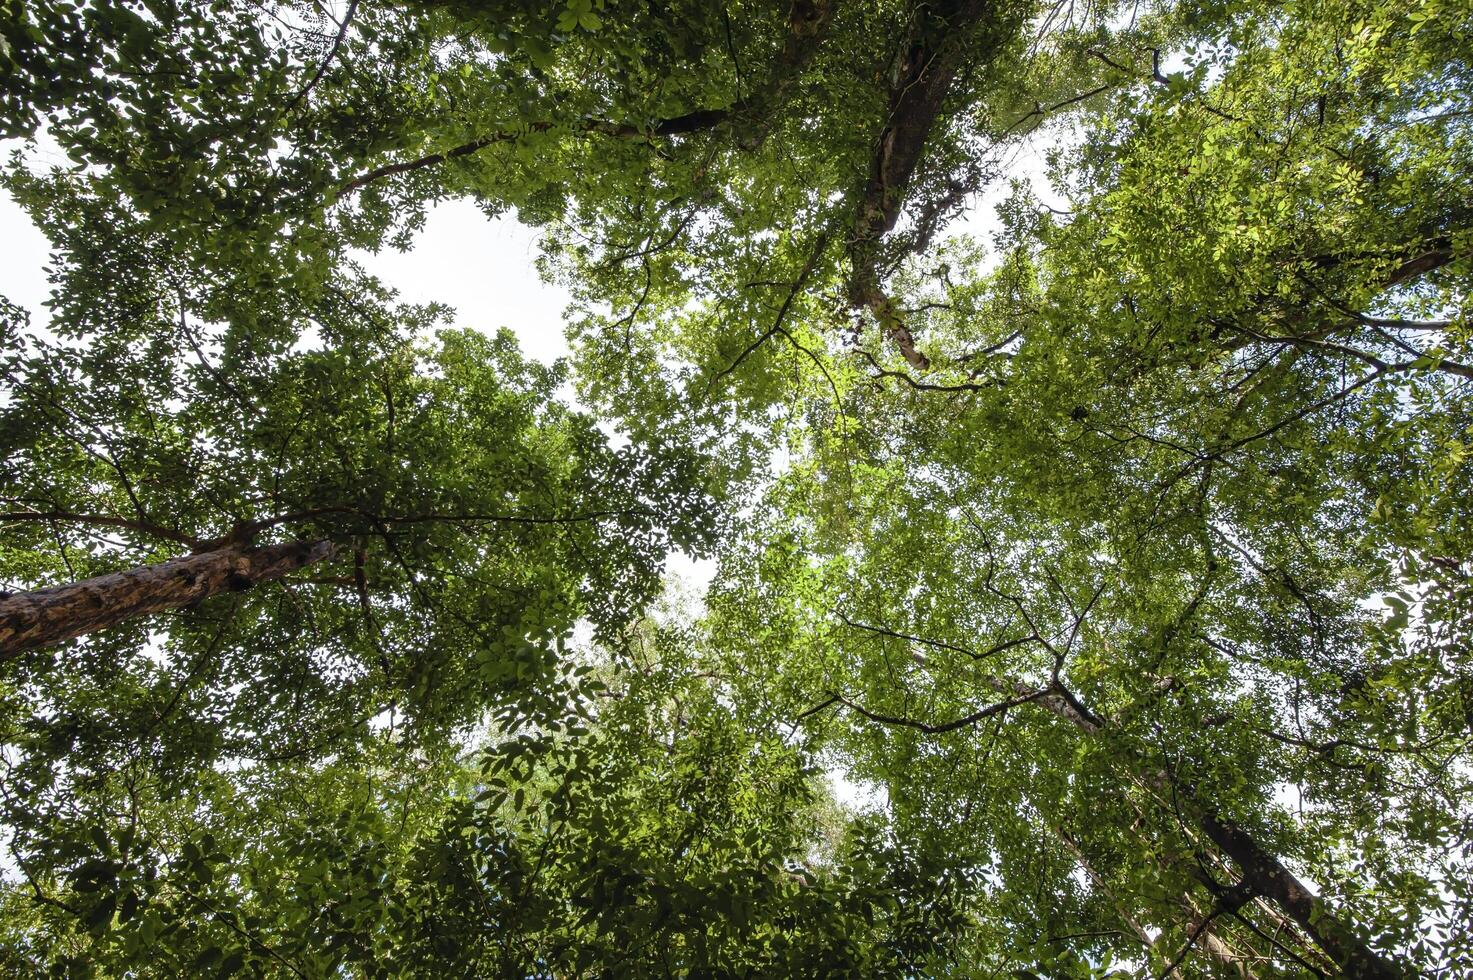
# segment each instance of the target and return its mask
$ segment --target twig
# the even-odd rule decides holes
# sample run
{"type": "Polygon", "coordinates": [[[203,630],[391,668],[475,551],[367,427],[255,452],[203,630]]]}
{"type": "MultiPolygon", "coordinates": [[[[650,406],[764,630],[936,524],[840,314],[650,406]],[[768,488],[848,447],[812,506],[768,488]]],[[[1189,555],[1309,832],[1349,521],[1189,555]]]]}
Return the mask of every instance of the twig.
{"type": "Polygon", "coordinates": [[[350,0],[338,31],[327,54],[312,77],[285,106],[279,115],[284,116],[289,115],[296,107],[317,85],[335,59],[345,39],[360,0],[350,0]]]}

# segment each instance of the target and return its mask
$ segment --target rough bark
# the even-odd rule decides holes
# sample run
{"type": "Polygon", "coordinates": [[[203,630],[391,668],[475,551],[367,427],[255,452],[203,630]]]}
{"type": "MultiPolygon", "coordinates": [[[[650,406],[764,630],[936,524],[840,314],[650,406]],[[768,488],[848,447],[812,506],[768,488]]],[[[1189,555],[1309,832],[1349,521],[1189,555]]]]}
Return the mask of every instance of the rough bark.
{"type": "Polygon", "coordinates": [[[931,361],[915,347],[914,339],[881,286],[877,252],[878,242],[895,227],[908,188],[922,159],[929,138],[961,69],[969,62],[985,61],[997,49],[996,37],[978,37],[981,25],[992,25],[999,38],[1013,25],[1013,14],[1004,14],[989,0],[950,0],[938,3],[918,3],[912,11],[910,23],[897,52],[891,74],[885,119],[877,136],[868,177],[856,210],[852,236],[851,303],[873,310],[885,335],[895,343],[909,364],[919,370],[928,370],[931,361]]]}
{"type": "Polygon", "coordinates": [[[255,548],[233,543],[199,553],[55,587],[14,594],[0,600],[0,664],[27,650],[45,647],[106,628],[135,617],[185,607],[216,594],[248,589],[262,582],[276,579],[331,556],[335,548],[329,541],[321,540],[292,542],[255,548]]]}
{"type": "MultiPolygon", "coordinates": [[[[1208,838],[1239,866],[1241,894],[1225,903],[1235,907],[1253,896],[1260,896],[1280,907],[1352,980],[1401,980],[1406,974],[1363,942],[1268,849],[1245,829],[1218,816],[1214,809],[1198,799],[1195,791],[1166,773],[1143,764],[1139,759],[1128,759],[1134,777],[1147,786],[1173,797],[1186,816],[1192,817],[1208,838]]],[[[1079,726],[1093,733],[1101,727],[1097,724],[1092,727],[1079,726]]]]}
{"type": "MultiPolygon", "coordinates": [[[[996,13],[990,0],[954,0],[935,4],[919,3],[912,12],[911,24],[900,45],[891,75],[886,118],[877,140],[866,185],[856,219],[855,238],[858,243],[876,239],[893,229],[898,219],[903,196],[922,157],[927,140],[961,67],[977,54],[973,29],[985,16],[996,13]]],[[[990,53],[991,45],[984,45],[984,54],[990,53]]]]}
{"type": "Polygon", "coordinates": [[[894,341],[908,363],[918,370],[924,371],[930,368],[930,359],[915,347],[913,336],[895,309],[893,303],[877,283],[871,281],[860,286],[856,296],[857,300],[870,308],[875,315],[885,335],[894,341]]]}

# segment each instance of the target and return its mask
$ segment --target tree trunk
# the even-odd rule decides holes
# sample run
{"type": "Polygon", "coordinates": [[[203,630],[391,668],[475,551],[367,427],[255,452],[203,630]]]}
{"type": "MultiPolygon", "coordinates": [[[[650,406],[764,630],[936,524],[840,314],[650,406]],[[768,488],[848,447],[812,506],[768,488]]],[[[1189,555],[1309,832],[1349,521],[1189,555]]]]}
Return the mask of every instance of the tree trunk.
{"type": "Polygon", "coordinates": [[[255,548],[235,544],[69,584],[11,595],[0,600],[0,664],[24,651],[49,646],[111,626],[131,618],[184,607],[221,592],[242,591],[265,581],[274,580],[332,555],[335,549],[330,541],[300,541],[255,548]]]}
{"type": "MultiPolygon", "coordinates": [[[[1179,904],[1193,922],[1188,929],[1189,938],[1204,949],[1211,957],[1230,969],[1243,980],[1256,980],[1248,961],[1236,953],[1212,931],[1213,923],[1193,907],[1188,893],[1178,897],[1179,904]]],[[[1096,870],[1077,842],[1067,832],[1049,825],[1053,832],[1100,892],[1106,896],[1115,907],[1122,920],[1148,950],[1157,944],[1111,887],[1106,878],[1096,870]]]]}
{"type": "Polygon", "coordinates": [[[1201,826],[1210,839],[1239,865],[1245,881],[1254,892],[1272,900],[1318,944],[1351,980],[1398,980],[1405,975],[1391,962],[1375,953],[1344,924],[1334,917],[1319,899],[1278,859],[1242,828],[1209,811],[1201,815],[1201,826]]]}
{"type": "Polygon", "coordinates": [[[871,154],[869,176],[855,212],[851,238],[852,277],[849,286],[850,305],[872,309],[885,335],[895,342],[910,365],[921,372],[930,368],[930,360],[916,348],[913,336],[883,289],[877,246],[898,224],[904,198],[922,161],[929,137],[957,78],[968,63],[984,65],[991,61],[1014,29],[1018,10],[986,0],[944,0],[914,3],[908,11],[909,23],[892,64],[887,110],[871,154]]]}
{"type": "MultiPolygon", "coordinates": [[[[1401,980],[1408,974],[1388,959],[1379,955],[1336,916],[1333,910],[1305,886],[1281,860],[1245,829],[1220,817],[1212,807],[1197,799],[1195,790],[1176,781],[1172,775],[1146,765],[1142,759],[1120,758],[1143,785],[1173,797],[1189,811],[1208,838],[1238,865],[1244,881],[1255,893],[1275,903],[1351,980],[1401,980]]],[[[1108,723],[1086,707],[1057,681],[1048,695],[1034,702],[1088,734],[1096,734],[1108,723]]],[[[986,682],[997,691],[1023,690],[1029,686],[1017,680],[993,677],[986,682]]]]}

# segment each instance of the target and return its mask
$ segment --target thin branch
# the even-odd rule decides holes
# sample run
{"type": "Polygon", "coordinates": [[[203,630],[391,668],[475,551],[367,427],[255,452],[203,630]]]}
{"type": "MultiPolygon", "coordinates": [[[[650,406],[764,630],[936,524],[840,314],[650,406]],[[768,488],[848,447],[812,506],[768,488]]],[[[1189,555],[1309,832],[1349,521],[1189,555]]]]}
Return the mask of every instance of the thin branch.
{"type": "Polygon", "coordinates": [[[82,514],[59,510],[45,512],[27,511],[0,512],[0,522],[65,522],[88,525],[121,528],[142,532],[196,549],[205,543],[200,539],[169,528],[146,521],[91,514],[82,514]]]}
{"type": "Polygon", "coordinates": [[[182,287],[176,285],[175,289],[179,304],[179,327],[188,344],[195,354],[200,364],[213,380],[228,392],[242,409],[244,414],[259,417],[259,411],[242,393],[213,366],[205,355],[196,336],[188,324],[185,293],[182,287]]]}
{"type": "Polygon", "coordinates": [[[971,382],[952,384],[940,384],[918,381],[907,372],[890,370],[883,368],[873,354],[861,347],[854,348],[867,359],[875,371],[874,377],[881,378],[891,377],[901,380],[914,390],[928,392],[939,392],[952,393],[981,391],[996,386],[996,382],[989,381],[985,383],[971,382]]]}
{"type": "Polygon", "coordinates": [[[294,974],[303,980],[307,980],[307,975],[292,962],[252,933],[244,929],[231,920],[229,916],[197,894],[182,886],[175,884],[184,895],[201,905],[217,919],[237,934],[259,948],[282,964],[294,974]]]}
{"type": "Polygon", "coordinates": [[[287,523],[293,523],[331,515],[353,515],[385,525],[400,525],[424,523],[478,524],[501,523],[536,525],[556,525],[580,523],[610,518],[636,515],[651,516],[653,512],[641,507],[617,509],[595,510],[566,516],[541,516],[518,514],[494,514],[476,513],[462,514],[434,513],[404,516],[379,515],[351,505],[335,505],[299,511],[241,523],[232,531],[231,538],[248,538],[261,530],[287,523]]]}
{"type": "Polygon", "coordinates": [[[883,636],[910,641],[937,648],[964,654],[975,660],[981,660],[1003,652],[1009,649],[1041,639],[1036,633],[999,643],[985,651],[980,653],[970,649],[943,642],[902,633],[850,620],[843,612],[835,613],[846,626],[883,636]]]}
{"type": "Polygon", "coordinates": [[[534,132],[544,132],[553,128],[555,124],[545,121],[532,122],[518,131],[498,131],[462,144],[447,150],[426,155],[418,158],[377,167],[347,182],[336,195],[341,198],[354,193],[369,184],[388,177],[432,167],[450,160],[469,155],[494,144],[519,140],[534,132]]]}
{"type": "MultiPolygon", "coordinates": [[[[1000,135],[1006,136],[1032,119],[1047,116],[1059,110],[1076,104],[1108,90],[1114,86],[1108,82],[1090,90],[1046,107],[1038,105],[1031,111],[1018,119],[1003,130],[1000,135]]],[[[1030,128],[1024,135],[1031,133],[1038,129],[1042,124],[1030,128]]]]}
{"type": "Polygon", "coordinates": [[[1310,963],[1300,955],[1273,936],[1265,932],[1258,926],[1242,914],[1240,910],[1228,910],[1231,915],[1243,924],[1251,931],[1266,941],[1317,977],[1325,980],[1327,974],[1310,963]]]}
{"type": "Polygon", "coordinates": [[[783,324],[798,294],[806,283],[828,243],[829,233],[825,231],[819,235],[815,247],[809,256],[798,276],[793,282],[780,307],[772,325],[742,351],[733,362],[716,374],[707,385],[707,393],[720,381],[732,373],[753,353],[772,337],[784,329],[783,324]]]}
{"type": "Polygon", "coordinates": [[[823,701],[799,714],[795,720],[801,722],[811,716],[819,713],[839,702],[839,695],[833,695],[823,701]]]}
{"type": "Polygon", "coordinates": [[[281,116],[289,115],[315,87],[325,74],[332,63],[336,58],[345,39],[360,0],[350,0],[338,31],[327,54],[313,76],[293,97],[282,110],[281,116]]]}
{"type": "MultiPolygon", "coordinates": [[[[540,119],[515,130],[496,131],[443,151],[373,169],[347,182],[338,193],[339,198],[345,197],[380,179],[432,167],[453,159],[469,155],[496,144],[517,141],[533,133],[547,132],[565,124],[540,119]]],[[[577,133],[596,133],[623,139],[633,139],[687,135],[713,128],[725,122],[732,114],[745,108],[740,102],[727,109],[705,109],[658,121],[651,128],[598,120],[590,121],[568,128],[577,133]]]]}
{"type": "Polygon", "coordinates": [[[904,717],[891,716],[872,711],[838,694],[832,694],[829,700],[817,708],[809,709],[800,718],[806,717],[834,704],[841,704],[871,721],[882,724],[910,728],[929,735],[942,734],[972,725],[987,718],[1000,714],[1012,708],[1041,698],[1051,693],[1051,688],[1042,688],[1024,695],[989,705],[969,715],[942,724],[931,724],[904,717]]]}
{"type": "Polygon", "coordinates": [[[657,245],[648,245],[644,248],[622,252],[604,260],[598,266],[594,267],[595,271],[603,271],[623,263],[633,258],[646,258],[651,255],[664,251],[673,244],[689,225],[698,212],[698,208],[692,207],[681,219],[668,236],[657,245]]]}
{"type": "Polygon", "coordinates": [[[1409,362],[1394,364],[1389,364],[1383,369],[1374,370],[1346,387],[1287,415],[1275,423],[1251,435],[1239,438],[1216,450],[1186,464],[1166,482],[1168,486],[1183,478],[1200,465],[1207,462],[1220,459],[1244,446],[1268,437],[1282,429],[1323,409],[1339,403],[1360,389],[1369,385],[1387,375],[1412,370],[1413,364],[1409,362]]]}
{"type": "MultiPolygon", "coordinates": [[[[984,348],[966,353],[955,358],[955,363],[961,364],[980,356],[987,356],[998,353],[1005,347],[1023,335],[1023,331],[1019,329],[1014,331],[1003,339],[984,348]]],[[[1010,357],[1013,355],[1005,355],[1010,357]]]]}

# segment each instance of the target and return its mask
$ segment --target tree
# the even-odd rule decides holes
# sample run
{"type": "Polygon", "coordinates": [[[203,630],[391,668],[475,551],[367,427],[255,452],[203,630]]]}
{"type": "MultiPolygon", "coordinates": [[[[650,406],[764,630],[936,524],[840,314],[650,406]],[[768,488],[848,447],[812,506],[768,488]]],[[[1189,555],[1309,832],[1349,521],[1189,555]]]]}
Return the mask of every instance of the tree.
{"type": "MultiPolygon", "coordinates": [[[[329,540],[311,542],[297,541],[271,546],[253,547],[233,542],[207,551],[140,568],[98,576],[82,581],[10,596],[0,602],[0,639],[7,653],[18,654],[30,648],[51,646],[139,615],[186,608],[212,596],[251,588],[264,582],[277,580],[331,556],[335,548],[329,540]]],[[[70,515],[17,512],[12,519],[64,520],[70,515]]],[[[95,522],[111,522],[116,518],[97,518],[95,522]]]]}
{"type": "Polygon", "coordinates": [[[222,765],[305,766],[354,753],[388,717],[416,744],[440,751],[495,705],[531,710],[551,697],[563,643],[580,618],[612,636],[654,588],[673,540],[699,550],[711,531],[702,489],[680,447],[612,449],[591,419],[553,400],[562,371],[523,360],[509,337],[435,328],[442,312],[401,306],[374,280],[347,269],[311,301],[263,289],[252,302],[176,253],[121,203],[59,178],[14,184],[54,238],[56,292],[50,331],[28,331],[21,317],[8,319],[3,484],[6,576],[12,588],[88,579],[3,599],[7,626],[38,605],[50,639],[87,633],[84,642],[59,648],[6,643],[5,733],[8,745],[4,808],[18,867],[75,877],[95,823],[123,790],[134,801],[140,782],[167,801],[222,765]],[[169,583],[182,566],[202,578],[182,591],[169,583]],[[104,591],[111,610],[66,597],[104,591]],[[248,563],[276,560],[263,574],[248,563]]]}
{"type": "Polygon", "coordinates": [[[1258,959],[1353,975],[1394,975],[1384,953],[1446,964],[1467,938],[1428,945],[1426,922],[1455,922],[1463,897],[1456,759],[1468,746],[1458,612],[1468,592],[1459,544],[1463,492],[1440,479],[1462,469],[1459,435],[1466,427],[1463,221],[1465,133],[1425,107],[1458,98],[1459,68],[1391,96],[1389,79],[1446,59],[1460,27],[1386,13],[1314,11],[1229,21],[1231,48],[1214,54],[1220,81],[1165,75],[1147,51],[1142,69],[1104,53],[1107,64],[1161,92],[1127,96],[1087,137],[1069,174],[1073,213],[1058,221],[1020,195],[990,271],[965,244],[918,257],[896,288],[924,318],[930,375],[881,355],[882,321],[833,357],[810,399],[845,381],[829,407],[808,407],[793,441],[794,462],[730,574],[728,616],[716,629],[743,663],[759,649],[787,649],[777,716],[837,728],[860,772],[887,784],[898,811],[998,864],[1009,896],[1058,896],[1027,916],[1075,920],[1068,874],[1083,866],[1098,887],[1097,935],[1073,921],[1056,932],[1136,958],[1144,922],[1169,930],[1148,952],[1162,970],[1201,947],[1205,922],[1240,963],[1258,959]],[[1321,883],[1315,902],[1342,901],[1361,921],[1311,906],[1283,872],[1292,861],[1321,883]],[[1415,589],[1395,597],[1390,628],[1362,605],[1410,572],[1415,589]],[[1417,640],[1399,637],[1418,594],[1431,598],[1417,640]],[[1151,858],[1144,870],[1121,861],[1122,837],[1151,858]],[[1300,789],[1297,815],[1274,803],[1284,786],[1300,789]],[[1043,847],[1058,855],[1046,870],[1031,856],[1043,847]]]}
{"type": "MultiPolygon", "coordinates": [[[[222,598],[170,619],[169,643],[208,666],[215,632],[231,641],[234,684],[308,684],[303,697],[238,705],[232,725],[298,753],[302,729],[325,733],[299,759],[265,758],[236,798],[267,812],[282,779],[304,782],[297,827],[388,792],[367,713],[409,709],[415,750],[434,760],[418,835],[396,839],[378,816],[314,850],[314,864],[395,884],[395,922],[275,866],[269,902],[224,873],[209,906],[155,892],[178,931],[211,932],[190,954],[290,974],[271,952],[369,974],[376,942],[428,970],[799,973],[816,963],[900,976],[991,973],[1398,976],[1455,972],[1468,949],[1468,378],[1468,13],[1461,4],[992,5],[966,2],[622,5],[577,3],[347,5],[329,25],[311,5],[281,5],[279,29],[234,3],[212,9],[34,7],[6,25],[8,133],[48,132],[87,174],[9,177],[69,261],[57,294],[79,334],[13,365],[9,416],[28,465],[7,476],[29,499],[16,563],[28,583],[60,574],[47,514],[100,515],[131,544],[195,548],[243,529],[337,546],[309,617],[251,606],[278,586],[240,592],[245,621],[191,625],[222,598]],[[458,195],[549,228],[548,268],[575,287],[578,396],[632,440],[617,454],[551,395],[560,379],[471,334],[406,346],[431,314],[399,308],[346,262],[347,249],[405,242],[431,204],[458,195]],[[664,635],[638,624],[665,547],[708,540],[719,525],[721,568],[702,621],[664,635]],[[805,766],[835,766],[883,791],[878,814],[845,818],[849,861],[790,863],[815,833],[805,766]],[[1050,205],[1016,186],[990,244],[945,233],[1031,132],[1054,138],[1050,205]],[[594,613],[613,691],[575,693],[568,632],[582,610],[594,613]],[[499,712],[483,776],[458,769],[452,732],[486,710],[499,712]],[[251,924],[217,912],[224,898],[265,908],[251,924]],[[182,409],[162,381],[194,361],[182,409]],[[303,909],[327,904],[331,927],[298,930],[303,909]],[[505,494],[570,509],[505,510],[505,494]],[[510,458],[531,463],[530,487],[505,472],[510,458]],[[301,418],[327,435],[314,444],[293,435],[301,418]],[[489,453],[508,425],[516,453],[489,453]],[[357,673],[328,669],[341,646],[357,673]],[[340,780],[366,788],[341,805],[340,780]]],[[[126,969],[125,892],[82,902],[136,784],[185,788],[235,749],[101,750],[150,745],[149,722],[108,726],[154,694],[67,667],[32,671],[9,698],[30,731],[16,787],[59,786],[36,817],[11,803],[32,877],[26,903],[11,895],[17,942],[104,943],[126,969]]],[[[121,627],[84,645],[123,662],[143,639],[121,627]]],[[[225,685],[188,703],[197,720],[228,699],[225,685]]]]}
{"type": "MultiPolygon", "coordinates": [[[[950,733],[1066,707],[1093,735],[1117,709],[1133,708],[1147,746],[1107,738],[1096,763],[1065,767],[1056,777],[1145,794],[1110,823],[1118,828],[1172,816],[1149,849],[1166,852],[1122,918],[1172,924],[1177,946],[1160,951],[1162,967],[1192,953],[1208,922],[1252,958],[1376,976],[1402,971],[1374,947],[1436,959],[1466,939],[1433,952],[1412,923],[1454,915],[1437,892],[1458,890],[1459,781],[1448,764],[1466,750],[1458,614],[1427,624],[1427,643],[1396,640],[1359,605],[1410,580],[1437,605],[1466,601],[1461,490],[1441,479],[1461,472],[1466,338],[1463,318],[1466,139],[1460,125],[1462,22],[1358,8],[1274,15],[1251,11],[1182,25],[1217,46],[1189,74],[1167,74],[1160,51],[1088,49],[1122,93],[1066,171],[1074,202],[1064,221],[1040,216],[1025,195],[1012,202],[993,268],[963,243],[914,252],[889,287],[908,311],[909,350],[884,303],[846,339],[819,296],[845,276],[794,255],[778,320],[734,357],[721,358],[709,325],[764,322],[738,313],[679,278],[661,279],[669,294],[629,287],[625,305],[657,324],[646,343],[709,369],[664,374],[699,394],[743,368],[770,341],[791,371],[740,392],[788,411],[790,472],[731,579],[733,620],[714,627],[742,664],[782,649],[780,722],[842,709],[862,730],[850,748],[864,773],[924,800],[930,828],[979,800],[974,787],[938,795],[934,781],[960,763],[921,764],[913,739],[969,739],[950,733]],[[1274,850],[1282,847],[1374,927],[1307,905],[1274,850]],[[852,650],[852,618],[902,646],[885,659],[852,650]],[[1388,790],[1383,777],[1407,789],[1408,818],[1363,819],[1388,790]],[[1281,785],[1303,786],[1316,802],[1294,822],[1273,802],[1281,785]],[[1396,736],[1383,727],[1388,702],[1415,689],[1396,736]],[[946,666],[913,663],[929,643],[949,652],[946,666]],[[1261,720],[1231,737],[1221,729],[1246,713],[1261,720]],[[875,743],[874,725],[917,732],[875,743]],[[772,617],[792,604],[796,627],[773,627],[772,617]],[[971,570],[1010,569],[1011,585],[971,570]]],[[[652,417],[680,399],[640,390],[645,371],[622,371],[617,313],[593,325],[584,368],[613,409],[652,417]]],[[[1020,772],[1095,751],[1054,734],[1013,761],[1020,772]]],[[[1039,838],[1021,834],[982,853],[1005,868],[1028,867],[1039,838]]],[[[1013,794],[972,830],[984,842],[1023,805],[1013,794]]],[[[1391,599],[1403,627],[1413,594],[1391,599]]],[[[672,261],[702,268],[707,256],[687,252],[672,261]]],[[[1036,883],[1020,876],[1007,891],[1026,895],[1036,883]]],[[[1061,787],[1058,809],[1085,806],[1061,787]]],[[[995,786],[997,761],[977,776],[995,786]]]]}

